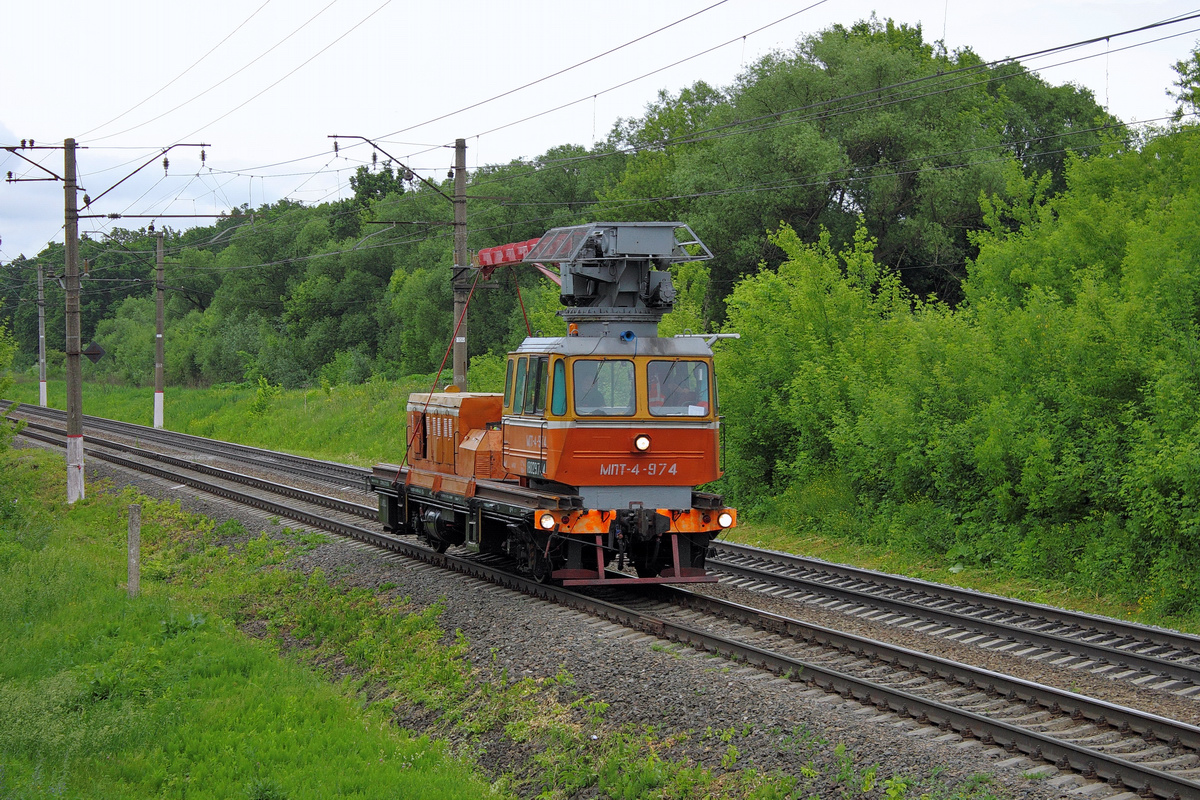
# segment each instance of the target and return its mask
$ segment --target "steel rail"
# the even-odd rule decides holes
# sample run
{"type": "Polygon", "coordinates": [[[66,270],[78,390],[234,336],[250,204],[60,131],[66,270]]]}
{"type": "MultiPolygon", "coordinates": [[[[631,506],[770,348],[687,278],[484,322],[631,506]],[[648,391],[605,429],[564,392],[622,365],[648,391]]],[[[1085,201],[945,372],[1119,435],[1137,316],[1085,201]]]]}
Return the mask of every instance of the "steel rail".
{"type": "Polygon", "coordinates": [[[668,621],[560,587],[537,583],[480,562],[448,554],[440,554],[410,542],[261,497],[97,449],[92,456],[131,469],[185,484],[223,498],[341,535],[574,608],[578,608],[638,630],[709,651],[727,654],[737,660],[808,682],[819,687],[904,716],[915,716],[919,722],[935,725],[1046,760],[1113,783],[1165,798],[1200,798],[1200,784],[1105,753],[929,699],[751,645],[716,636],[687,625],[668,621]]]}
{"type": "Polygon", "coordinates": [[[1039,705],[1052,712],[1068,714],[1077,719],[1085,718],[1100,725],[1110,725],[1122,731],[1133,731],[1148,740],[1155,739],[1170,745],[1200,751],[1200,727],[1049,686],[1044,685],[895,645],[679,588],[670,586],[665,592],[676,596],[683,607],[715,615],[768,632],[873,658],[938,678],[950,677],[968,688],[978,688],[992,695],[1039,705]]]}
{"type": "MultiPolygon", "coordinates": [[[[94,416],[84,415],[85,424],[95,429],[127,434],[147,440],[158,441],[193,450],[231,459],[248,458],[259,459],[266,467],[278,469],[283,465],[316,480],[329,483],[343,481],[358,489],[371,473],[370,469],[325,460],[308,458],[291,454],[162,429],[94,416]]],[[[65,418],[65,411],[21,404],[20,412],[55,420],[65,418]]],[[[11,407],[12,401],[0,400],[0,409],[11,407]]]]}
{"type": "Polygon", "coordinates": [[[710,558],[705,565],[711,570],[777,584],[789,588],[900,614],[1015,642],[1019,639],[1043,649],[1083,657],[1102,664],[1112,664],[1192,684],[1200,684],[1200,665],[1190,665],[1101,644],[1091,643],[1065,635],[1039,632],[1014,623],[994,620],[942,610],[917,603],[889,598],[878,594],[830,585],[813,579],[796,577],[710,558]]]}
{"type": "MultiPolygon", "coordinates": [[[[729,542],[713,542],[717,557],[706,562],[721,570],[748,569],[720,558],[721,553],[774,562],[782,567],[813,572],[876,586],[876,592],[838,587],[813,577],[788,576],[768,570],[753,576],[775,583],[784,577],[824,592],[831,589],[850,593],[865,605],[874,604],[881,591],[910,593],[928,597],[930,601],[970,606],[973,613],[962,612],[957,617],[973,626],[988,622],[978,615],[1000,612],[1012,614],[1041,625],[1054,624],[1073,627],[1091,636],[1105,633],[1130,640],[1131,645],[1169,647],[1187,656],[1200,653],[1200,636],[991,594],[775,551],[761,549],[729,542]]],[[[1137,652],[1121,647],[1105,645],[1122,659],[1138,656],[1137,652]]],[[[947,607],[932,609],[928,605],[906,601],[924,615],[929,610],[945,612],[947,607]]],[[[1009,623],[1022,636],[1036,631],[1022,625],[1009,623]]],[[[1086,644],[1071,636],[1055,634],[1077,644],[1086,644]]],[[[1179,664],[1158,657],[1153,664],[1179,664]]],[[[1194,683],[1200,664],[1191,667],[1194,683]]],[[[1156,657],[1142,655],[1143,659],[1156,657]]]]}
{"type": "Polygon", "coordinates": [[[939,702],[748,644],[732,642],[681,624],[664,622],[652,629],[660,636],[733,656],[736,660],[781,674],[796,676],[825,690],[904,717],[913,716],[920,722],[956,731],[966,738],[978,738],[986,744],[995,744],[1053,762],[1062,769],[1069,767],[1088,777],[1102,778],[1114,785],[1122,785],[1139,792],[1165,798],[1200,798],[1200,783],[1106,753],[939,702]]]}
{"type": "MultiPolygon", "coordinates": [[[[378,512],[375,507],[363,505],[221,468],[207,464],[151,451],[131,445],[90,437],[90,443],[94,446],[119,451],[171,465],[179,469],[185,469],[220,479],[243,484],[254,488],[367,519],[377,519],[378,512]]],[[[51,431],[58,434],[59,438],[29,431],[28,427],[21,432],[23,436],[62,446],[62,431],[51,431]]],[[[92,450],[88,454],[112,461],[105,454],[92,450]]],[[[121,465],[128,466],[137,462],[125,460],[121,465]]]]}

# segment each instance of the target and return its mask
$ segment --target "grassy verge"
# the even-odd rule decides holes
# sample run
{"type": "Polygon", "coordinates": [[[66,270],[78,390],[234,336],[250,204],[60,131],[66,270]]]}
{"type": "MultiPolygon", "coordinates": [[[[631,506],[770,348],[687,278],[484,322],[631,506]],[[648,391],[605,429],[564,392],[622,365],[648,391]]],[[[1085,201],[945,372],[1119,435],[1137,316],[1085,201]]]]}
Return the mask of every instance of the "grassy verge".
{"type": "MultiPolygon", "coordinates": [[[[186,797],[190,798],[477,797],[489,795],[489,786],[438,743],[388,725],[388,708],[367,705],[298,663],[279,658],[275,646],[246,637],[236,629],[245,597],[302,592],[294,576],[262,568],[283,558],[289,545],[253,539],[234,560],[228,550],[211,545],[221,531],[168,505],[133,496],[93,496],[69,509],[62,507],[58,482],[44,480],[60,460],[40,453],[1,455],[5,512],[0,535],[0,713],[0,795],[7,797],[186,797]],[[144,504],[145,579],[141,596],[129,599],[123,589],[123,509],[135,498],[144,504]]],[[[430,626],[429,618],[417,616],[414,627],[430,626]]]]}
{"type": "Polygon", "coordinates": [[[679,732],[608,723],[606,703],[579,693],[570,674],[513,680],[501,670],[473,669],[463,656],[468,643],[440,628],[440,607],[412,607],[394,586],[358,588],[320,572],[291,569],[292,559],[325,540],[319,535],[288,533],[271,537],[183,512],[177,506],[92,484],[88,498],[68,508],[61,500],[60,457],[39,451],[11,451],[0,455],[0,708],[0,796],[238,798],[539,796],[762,798],[869,797],[981,800],[1002,796],[985,775],[949,786],[937,776],[884,775],[841,743],[814,731],[739,729],[679,732]],[[126,508],[131,501],[142,505],[143,593],[131,600],[123,590],[126,508]],[[740,755],[765,737],[794,754],[800,769],[789,775],[758,771],[740,755]],[[720,765],[701,766],[689,754],[715,751],[720,765]],[[418,720],[426,735],[405,731],[396,720],[418,720]],[[487,760],[494,782],[482,778],[476,759],[487,760]]]}

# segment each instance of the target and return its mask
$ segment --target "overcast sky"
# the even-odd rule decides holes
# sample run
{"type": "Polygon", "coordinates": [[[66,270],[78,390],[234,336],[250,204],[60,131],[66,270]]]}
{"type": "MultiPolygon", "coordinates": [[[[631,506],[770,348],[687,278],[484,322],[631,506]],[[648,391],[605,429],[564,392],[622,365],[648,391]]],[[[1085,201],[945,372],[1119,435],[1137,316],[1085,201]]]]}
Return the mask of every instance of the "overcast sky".
{"type": "MultiPolygon", "coordinates": [[[[927,41],[943,39],[950,50],[969,47],[986,60],[1022,55],[1200,11],[1200,0],[1011,0],[984,4],[976,0],[801,0],[609,0],[599,3],[564,0],[460,0],[440,3],[391,0],[215,0],[194,4],[141,0],[0,0],[5,37],[0,52],[0,145],[15,145],[24,137],[49,146],[76,137],[81,184],[94,198],[167,146],[179,142],[206,142],[206,163],[201,167],[198,148],[173,149],[168,173],[156,162],[105,197],[92,211],[137,214],[211,213],[288,197],[312,204],[345,196],[353,169],[371,158],[363,145],[333,154],[329,134],[377,137],[385,149],[436,181],[452,163],[454,138],[467,138],[469,167],[539,155],[552,146],[601,141],[618,118],[639,115],[660,90],[676,91],[699,80],[726,87],[746,64],[835,23],[849,25],[872,14],[922,27],[927,41]]],[[[1026,62],[1051,84],[1074,83],[1090,88],[1098,102],[1126,121],[1155,119],[1170,113],[1171,65],[1187,56],[1200,38],[1198,19],[1026,62]]],[[[0,183],[0,264],[62,240],[63,191],[57,182],[0,183]]],[[[84,220],[80,229],[98,235],[114,226],[138,229],[150,219],[84,220]]],[[[0,175],[37,178],[42,173],[0,150],[0,175]]],[[[61,175],[62,151],[38,151],[31,154],[61,175]]],[[[210,219],[163,219],[176,229],[211,223],[210,219]]]]}

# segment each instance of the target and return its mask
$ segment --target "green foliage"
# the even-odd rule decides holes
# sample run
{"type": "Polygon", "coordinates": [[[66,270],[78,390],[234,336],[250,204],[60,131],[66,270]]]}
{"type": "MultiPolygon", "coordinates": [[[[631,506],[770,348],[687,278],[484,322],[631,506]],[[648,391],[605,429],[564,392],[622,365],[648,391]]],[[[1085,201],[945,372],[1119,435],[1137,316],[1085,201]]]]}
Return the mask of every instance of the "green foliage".
{"type": "Polygon", "coordinates": [[[454,327],[452,316],[453,302],[451,288],[442,270],[419,268],[410,274],[398,270],[392,277],[388,292],[392,295],[392,312],[404,322],[400,335],[400,368],[405,374],[428,373],[436,371],[446,357],[454,327]]]}
{"type": "Polygon", "coordinates": [[[266,413],[271,407],[274,401],[279,395],[282,387],[269,384],[265,377],[260,376],[258,379],[258,384],[254,400],[251,404],[248,412],[255,415],[261,415],[266,413]]]}
{"type": "Polygon", "coordinates": [[[504,389],[507,359],[501,356],[490,354],[484,354],[470,359],[468,374],[468,384],[473,392],[489,392],[502,393],[504,389]]]}
{"type": "Polygon", "coordinates": [[[515,348],[526,335],[553,337],[567,335],[566,322],[556,313],[562,308],[560,290],[559,286],[544,278],[539,278],[537,282],[523,291],[523,300],[528,318],[528,329],[519,308],[515,310],[511,326],[513,332],[508,341],[509,346],[515,348]]]}
{"type": "Polygon", "coordinates": [[[676,291],[676,298],[673,310],[664,317],[659,326],[659,336],[667,337],[686,332],[697,333],[710,332],[712,315],[706,311],[706,301],[710,280],[710,272],[706,262],[689,262],[673,265],[671,269],[672,281],[676,291]]]}
{"type": "Polygon", "coordinates": [[[1194,497],[1200,493],[1200,377],[1196,357],[1200,312],[1200,241],[1194,222],[1200,212],[1200,139],[1190,127],[1158,137],[1140,151],[1115,150],[1105,160],[1075,161],[1067,172],[1068,192],[1050,199],[1044,181],[1009,172],[1009,200],[990,198],[984,206],[989,228],[973,237],[981,251],[962,290],[967,303],[957,309],[910,295],[893,272],[876,264],[876,244],[859,229],[854,246],[834,254],[828,236],[808,247],[785,225],[770,239],[787,257],[774,273],[765,271],[739,284],[729,299],[729,327],[744,337],[719,353],[728,450],[726,485],[758,514],[799,511],[820,529],[959,563],[1002,567],[1030,577],[1050,576],[1139,604],[1147,613],[1186,614],[1199,611],[1200,530],[1194,497]]]}
{"type": "Polygon", "coordinates": [[[1026,174],[1051,172],[1054,189],[1063,187],[1064,148],[1087,153],[1122,131],[1118,122],[1104,113],[1088,92],[1071,86],[1051,87],[1019,65],[980,72],[981,59],[968,49],[951,54],[925,41],[920,27],[872,18],[849,27],[838,25],[804,39],[790,52],[771,54],[745,70],[734,85],[718,93],[701,83],[674,95],[662,94],[641,119],[622,122],[611,137],[612,143],[638,150],[619,180],[600,196],[614,211],[641,219],[682,219],[692,225],[715,253],[704,318],[722,319],[721,303],[738,279],[781,257],[763,233],[787,222],[805,243],[816,244],[824,230],[835,250],[849,246],[860,223],[876,242],[876,259],[898,270],[905,285],[920,296],[957,301],[966,259],[976,252],[967,234],[983,224],[977,196],[1002,192],[1005,155],[1026,174]]]}
{"type": "Polygon", "coordinates": [[[360,350],[338,350],[332,361],[322,366],[319,371],[322,386],[346,385],[359,384],[369,379],[372,373],[372,366],[371,359],[360,350]]]}
{"type": "Polygon", "coordinates": [[[1179,61],[1172,67],[1178,77],[1174,85],[1174,91],[1168,89],[1168,94],[1177,101],[1178,106],[1173,116],[1176,122],[1181,121],[1185,115],[1200,112],[1200,45],[1194,47],[1189,57],[1179,61]]]}
{"type": "MultiPolygon", "coordinates": [[[[475,249],[541,236],[549,228],[602,219],[678,219],[690,224],[717,256],[710,264],[673,266],[680,301],[664,322],[665,333],[713,331],[725,317],[724,302],[738,279],[784,257],[764,232],[786,222],[806,244],[817,244],[824,229],[835,252],[851,245],[860,220],[877,245],[875,253],[918,297],[958,301],[966,261],[978,252],[970,233],[986,226],[978,195],[1006,196],[1005,158],[1024,176],[1045,175],[1049,193],[1065,188],[1066,152],[1089,153],[1127,133],[1084,89],[1050,86],[1017,63],[981,71],[981,59],[969,50],[952,53],[925,41],[921,28],[873,18],[848,26],[836,25],[749,66],[729,87],[698,83],[658,94],[640,117],[618,120],[604,141],[589,148],[563,144],[531,159],[478,167],[470,174],[468,248],[475,249]]],[[[354,195],[311,207],[292,200],[235,209],[209,227],[166,232],[166,379],[173,386],[265,380],[290,389],[434,372],[445,353],[453,327],[450,285],[453,239],[444,225],[453,219],[449,179],[436,189],[387,161],[357,167],[349,180],[354,195]]],[[[91,264],[82,295],[82,336],[100,341],[110,353],[86,375],[137,385],[152,381],[154,343],[152,297],[154,232],[116,228],[102,240],[82,239],[81,256],[91,264]]],[[[470,305],[469,357],[511,349],[526,334],[561,335],[557,291],[533,269],[523,265],[491,276],[497,291],[476,291],[470,305]]],[[[53,243],[35,257],[13,259],[14,301],[0,316],[19,341],[18,368],[34,364],[37,350],[36,265],[61,270],[64,246],[53,243]]],[[[64,341],[63,294],[56,281],[46,282],[47,342],[64,341]]],[[[1181,61],[1179,99],[1185,108],[1195,74],[1181,61]]]]}
{"type": "Polygon", "coordinates": [[[112,316],[102,320],[96,326],[95,338],[106,350],[105,356],[93,366],[88,360],[86,368],[90,374],[115,376],[123,383],[136,386],[153,385],[155,360],[155,304],[153,299],[148,297],[129,297],[120,303],[112,316]]]}

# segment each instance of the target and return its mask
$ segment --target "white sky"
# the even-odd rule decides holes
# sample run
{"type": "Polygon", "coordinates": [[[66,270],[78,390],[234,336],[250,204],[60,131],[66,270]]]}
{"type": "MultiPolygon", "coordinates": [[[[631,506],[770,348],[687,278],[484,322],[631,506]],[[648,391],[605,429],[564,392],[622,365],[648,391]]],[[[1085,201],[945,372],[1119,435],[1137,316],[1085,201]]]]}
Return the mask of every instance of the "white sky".
{"type": "MultiPolygon", "coordinates": [[[[346,195],[353,168],[371,157],[365,146],[347,149],[335,160],[328,134],[377,137],[386,150],[437,181],[451,165],[455,137],[468,138],[468,166],[535,156],[556,145],[601,141],[617,118],[639,115],[660,89],[675,91],[700,79],[723,87],[758,57],[836,23],[849,25],[872,14],[922,26],[927,42],[943,38],[951,50],[969,46],[985,60],[1021,55],[1200,11],[1200,0],[1007,0],[828,0],[805,11],[811,0],[680,0],[463,0],[441,3],[388,0],[212,0],[195,5],[157,0],[0,0],[0,145],[15,145],[24,137],[49,146],[72,136],[89,149],[79,150],[80,183],[94,198],[166,146],[180,141],[209,143],[204,169],[194,148],[173,149],[169,176],[156,162],[109,194],[91,210],[129,214],[209,213],[291,197],[312,204],[346,195]],[[560,71],[564,73],[461,113],[454,112],[560,71]],[[494,129],[572,101],[570,107],[498,131],[494,129]],[[643,36],[642,40],[606,56],[600,54],[643,36]]],[[[1170,112],[1171,65],[1187,56],[1200,38],[1199,19],[1029,62],[1050,84],[1078,83],[1125,121],[1154,119],[1170,112]],[[1058,67],[1053,64],[1088,55],[1098,56],[1058,67]]],[[[0,183],[0,264],[62,239],[63,191],[58,182],[0,183]]],[[[81,232],[144,227],[149,219],[83,220],[81,232]]],[[[0,150],[0,175],[37,176],[24,161],[0,150]]],[[[37,151],[48,168],[61,175],[62,151],[37,151]]],[[[176,229],[212,223],[210,219],[162,219],[176,229]]]]}

